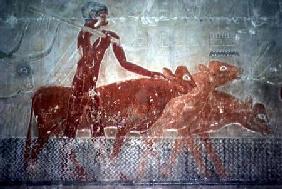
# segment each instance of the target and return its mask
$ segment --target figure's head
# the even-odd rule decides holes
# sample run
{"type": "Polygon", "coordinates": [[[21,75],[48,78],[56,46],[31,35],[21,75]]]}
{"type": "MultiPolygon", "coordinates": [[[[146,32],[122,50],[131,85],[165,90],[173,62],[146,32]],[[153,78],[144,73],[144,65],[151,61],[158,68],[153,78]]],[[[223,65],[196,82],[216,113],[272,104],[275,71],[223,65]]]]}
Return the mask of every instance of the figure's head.
{"type": "Polygon", "coordinates": [[[220,86],[225,84],[235,79],[239,78],[241,71],[239,68],[233,65],[218,61],[210,61],[208,64],[208,66],[206,66],[202,64],[198,65],[199,72],[200,71],[208,72],[210,76],[211,81],[214,82],[215,86],[220,86]]]}
{"type": "Polygon", "coordinates": [[[107,18],[108,14],[108,10],[107,6],[101,3],[95,2],[88,2],[81,8],[82,16],[83,16],[85,20],[89,20],[93,19],[98,20],[99,26],[107,25],[108,23],[107,18]]]}

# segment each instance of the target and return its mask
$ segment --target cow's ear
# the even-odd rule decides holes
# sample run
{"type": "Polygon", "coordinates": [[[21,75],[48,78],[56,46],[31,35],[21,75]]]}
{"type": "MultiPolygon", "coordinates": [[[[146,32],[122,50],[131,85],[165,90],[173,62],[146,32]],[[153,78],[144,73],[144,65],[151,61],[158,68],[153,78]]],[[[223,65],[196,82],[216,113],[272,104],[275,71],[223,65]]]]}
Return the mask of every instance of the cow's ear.
{"type": "Polygon", "coordinates": [[[175,77],[175,76],[171,70],[165,67],[162,69],[162,71],[164,76],[169,79],[174,79],[175,77]]]}
{"type": "Polygon", "coordinates": [[[189,74],[189,72],[186,66],[178,66],[176,70],[175,69],[175,73],[176,77],[181,78],[186,74],[189,74]]]}
{"type": "Polygon", "coordinates": [[[208,72],[209,72],[209,68],[206,66],[202,64],[199,64],[198,66],[198,70],[202,72],[205,72],[203,71],[208,72]]]}

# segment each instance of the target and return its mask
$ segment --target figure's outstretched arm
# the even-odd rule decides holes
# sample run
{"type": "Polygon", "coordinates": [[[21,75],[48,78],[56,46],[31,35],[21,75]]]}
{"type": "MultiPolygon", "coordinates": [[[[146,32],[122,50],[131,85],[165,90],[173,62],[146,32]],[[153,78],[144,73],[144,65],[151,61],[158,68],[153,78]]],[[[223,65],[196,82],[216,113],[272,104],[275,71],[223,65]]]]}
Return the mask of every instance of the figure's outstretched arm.
{"type": "MultiPolygon", "coordinates": [[[[148,70],[133,63],[127,61],[126,58],[125,53],[122,47],[117,43],[113,43],[113,51],[115,55],[121,66],[127,70],[135,73],[141,75],[151,77],[163,77],[164,79],[164,75],[161,73],[157,72],[153,72],[148,70]]],[[[111,36],[112,37],[116,39],[120,39],[119,38],[114,32],[107,32],[106,34],[111,36]]]]}
{"type": "Polygon", "coordinates": [[[150,71],[137,65],[127,61],[126,58],[123,48],[119,45],[115,43],[113,45],[113,50],[116,57],[122,67],[129,71],[136,73],[140,75],[142,75],[150,77],[155,77],[153,76],[157,75],[161,76],[161,73],[153,72],[150,71]]]}

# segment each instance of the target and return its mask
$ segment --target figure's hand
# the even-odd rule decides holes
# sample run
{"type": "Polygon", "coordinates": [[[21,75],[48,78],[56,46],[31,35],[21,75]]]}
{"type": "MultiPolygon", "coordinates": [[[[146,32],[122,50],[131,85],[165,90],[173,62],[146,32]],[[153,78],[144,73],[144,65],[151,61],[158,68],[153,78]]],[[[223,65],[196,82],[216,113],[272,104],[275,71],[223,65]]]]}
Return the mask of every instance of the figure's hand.
{"type": "Polygon", "coordinates": [[[111,31],[103,30],[102,32],[108,37],[110,38],[112,42],[118,44],[116,45],[120,45],[120,38],[116,33],[111,31]]]}
{"type": "Polygon", "coordinates": [[[108,36],[113,38],[120,39],[120,38],[115,32],[104,30],[102,30],[103,33],[108,36]]]}

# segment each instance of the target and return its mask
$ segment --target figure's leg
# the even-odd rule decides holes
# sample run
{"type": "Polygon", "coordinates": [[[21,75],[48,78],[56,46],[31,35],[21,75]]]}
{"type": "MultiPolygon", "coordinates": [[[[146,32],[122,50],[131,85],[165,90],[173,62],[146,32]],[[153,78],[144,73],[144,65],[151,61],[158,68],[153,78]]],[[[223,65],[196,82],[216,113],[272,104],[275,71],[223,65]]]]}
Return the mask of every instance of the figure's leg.
{"type": "MultiPolygon", "coordinates": [[[[81,180],[86,178],[87,174],[86,170],[84,168],[77,159],[77,157],[72,145],[73,144],[68,142],[70,141],[67,141],[64,146],[64,161],[61,162],[62,173],[60,174],[65,175],[68,177],[69,173],[70,175],[70,171],[69,167],[74,167],[74,171],[72,172],[71,173],[76,177],[81,180]]],[[[65,179],[63,175],[62,178],[63,181],[65,179]]]]}
{"type": "Polygon", "coordinates": [[[89,104],[90,108],[87,117],[89,118],[89,122],[91,126],[91,131],[92,137],[97,137],[104,136],[104,129],[101,124],[101,121],[99,117],[100,105],[100,100],[99,96],[95,95],[93,98],[92,96],[89,104]]]}
{"type": "MultiPolygon", "coordinates": [[[[77,129],[79,128],[81,121],[81,116],[83,115],[84,107],[83,107],[81,98],[72,95],[70,98],[67,118],[64,124],[64,128],[65,128],[64,132],[64,136],[66,136],[69,138],[74,138],[76,137],[77,129]]],[[[68,153],[69,155],[66,160],[67,162],[69,161],[74,164],[75,168],[75,173],[80,179],[85,178],[86,173],[85,172],[84,168],[80,165],[76,158],[76,157],[75,153],[73,149],[68,149],[68,153]]],[[[69,163],[62,163],[62,167],[64,171],[67,170],[68,164],[69,163]]]]}
{"type": "Polygon", "coordinates": [[[77,128],[80,122],[81,116],[83,113],[83,108],[81,104],[81,98],[73,95],[70,97],[69,104],[67,118],[65,122],[66,125],[63,127],[65,128],[64,135],[70,138],[75,138],[77,128]]]}
{"type": "Polygon", "coordinates": [[[213,147],[209,139],[209,135],[206,133],[202,133],[201,135],[200,133],[201,140],[203,143],[207,152],[209,157],[213,163],[215,167],[216,171],[218,175],[223,177],[227,175],[225,169],[219,156],[213,147]]]}
{"type": "Polygon", "coordinates": [[[76,73],[76,74],[73,79],[72,86],[71,95],[69,99],[68,105],[67,116],[64,127],[65,128],[64,135],[70,138],[75,138],[76,132],[79,125],[81,118],[82,113],[83,115],[84,106],[83,108],[82,102],[84,90],[85,79],[83,74],[84,72],[83,68],[81,63],[78,63],[78,67],[76,73]]]}

